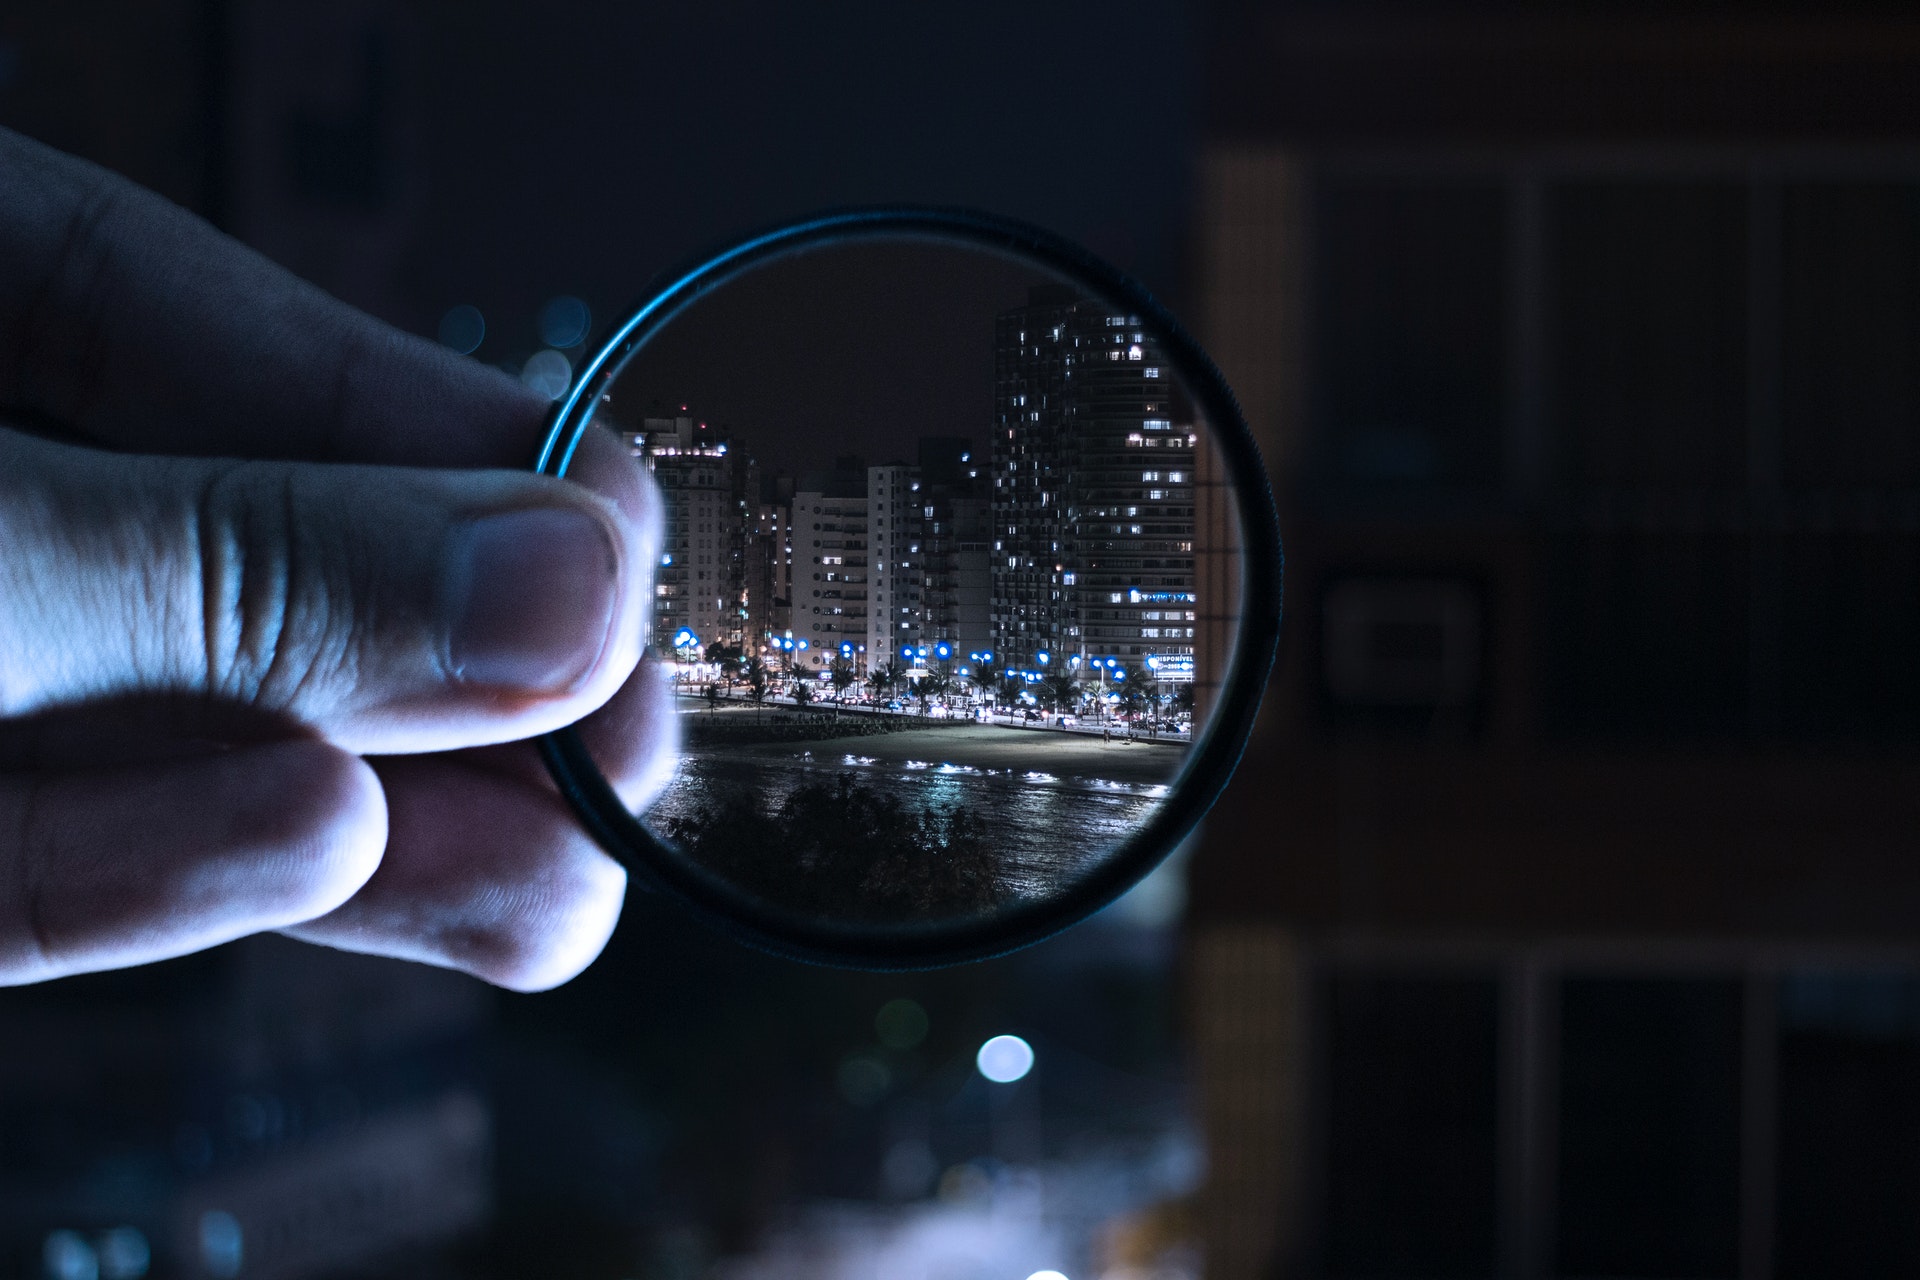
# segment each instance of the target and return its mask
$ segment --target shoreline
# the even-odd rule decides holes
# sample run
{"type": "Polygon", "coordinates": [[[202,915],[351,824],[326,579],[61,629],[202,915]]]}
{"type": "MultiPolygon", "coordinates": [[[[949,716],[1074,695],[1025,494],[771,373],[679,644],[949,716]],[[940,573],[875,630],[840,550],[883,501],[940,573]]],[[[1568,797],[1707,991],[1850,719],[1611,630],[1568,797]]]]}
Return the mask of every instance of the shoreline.
{"type": "Polygon", "coordinates": [[[1040,731],[962,721],[872,735],[822,738],[799,742],[734,743],[709,749],[731,756],[789,759],[809,755],[826,762],[845,755],[903,767],[910,761],[1024,773],[1029,771],[1146,784],[1170,782],[1182,766],[1189,750],[1185,742],[1104,742],[1090,734],[1040,731]]]}

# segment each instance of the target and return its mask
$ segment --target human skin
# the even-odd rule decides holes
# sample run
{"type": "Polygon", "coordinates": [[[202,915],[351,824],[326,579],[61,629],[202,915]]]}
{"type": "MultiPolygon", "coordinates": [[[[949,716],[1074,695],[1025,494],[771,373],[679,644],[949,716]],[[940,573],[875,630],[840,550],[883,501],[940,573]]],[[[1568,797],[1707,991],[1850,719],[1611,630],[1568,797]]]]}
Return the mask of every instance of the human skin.
{"type": "Polygon", "coordinates": [[[571,979],[601,951],[620,913],[626,874],[579,830],[526,739],[576,720],[617,788],[639,805],[665,780],[672,750],[668,686],[642,653],[660,502],[644,473],[609,434],[591,432],[567,481],[527,473],[548,403],[505,375],[377,322],[290,275],[177,207],[105,171],[0,129],[0,985],[146,963],[260,932],[457,968],[512,989],[541,990],[571,979]]]}

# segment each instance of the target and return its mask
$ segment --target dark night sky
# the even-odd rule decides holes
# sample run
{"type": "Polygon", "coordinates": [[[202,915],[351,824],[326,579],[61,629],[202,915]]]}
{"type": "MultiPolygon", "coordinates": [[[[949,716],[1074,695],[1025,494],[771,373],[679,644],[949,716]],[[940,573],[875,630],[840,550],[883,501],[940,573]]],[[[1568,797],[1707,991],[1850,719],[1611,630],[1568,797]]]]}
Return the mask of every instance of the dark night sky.
{"type": "Polygon", "coordinates": [[[698,419],[742,437],[756,457],[769,469],[793,472],[824,466],[836,454],[859,454],[869,463],[912,459],[916,439],[928,435],[966,435],[984,450],[992,413],[994,316],[1025,301],[1029,283],[1045,278],[1021,264],[977,251],[895,243],[836,247],[774,262],[721,289],[676,319],[623,370],[613,390],[624,421],[656,404],[669,411],[684,402],[698,419]]]}

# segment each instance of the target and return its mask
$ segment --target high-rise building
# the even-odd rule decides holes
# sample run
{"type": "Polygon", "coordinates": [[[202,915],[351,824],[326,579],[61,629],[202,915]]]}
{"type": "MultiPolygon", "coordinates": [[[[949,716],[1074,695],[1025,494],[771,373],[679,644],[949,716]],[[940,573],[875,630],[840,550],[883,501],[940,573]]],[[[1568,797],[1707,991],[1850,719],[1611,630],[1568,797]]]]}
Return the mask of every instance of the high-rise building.
{"type": "Polygon", "coordinates": [[[946,641],[955,656],[992,648],[991,611],[990,512],[983,466],[974,456],[972,441],[957,437],[925,437],[918,442],[917,465],[894,463],[868,468],[869,525],[872,562],[867,648],[877,662],[892,658],[918,666],[921,649],[946,641]]]}
{"type": "Polygon", "coordinates": [[[919,442],[920,501],[916,504],[923,568],[921,580],[924,642],[931,645],[946,641],[957,656],[994,647],[991,626],[991,517],[984,463],[976,459],[971,440],[954,437],[928,437],[919,442]]]}
{"type": "Polygon", "coordinates": [[[1153,339],[1138,318],[1054,285],[1033,288],[1027,306],[1001,314],[996,325],[996,427],[991,454],[992,646],[1005,664],[1025,668],[1076,656],[1085,661],[1114,657],[1134,665],[1151,656],[1191,664],[1196,609],[1193,493],[1196,435],[1153,339]]]}
{"type": "Polygon", "coordinates": [[[838,458],[834,470],[802,474],[795,483],[792,511],[793,583],[791,590],[791,628],[794,639],[807,641],[808,649],[791,654],[795,667],[823,669],[845,650],[858,661],[869,634],[868,472],[858,458],[838,458]]]}
{"type": "Polygon", "coordinates": [[[745,529],[742,578],[746,619],[744,645],[754,652],[771,637],[791,629],[791,573],[792,565],[791,518],[794,489],[793,477],[761,475],[757,492],[747,504],[743,524],[745,529]]]}
{"type": "Polygon", "coordinates": [[[683,414],[668,418],[645,418],[639,431],[626,433],[634,454],[644,459],[661,491],[665,510],[664,533],[655,577],[652,642],[658,652],[672,652],[684,631],[702,648],[715,642],[740,643],[743,630],[744,524],[729,443],[694,418],[683,414]]]}
{"type": "Polygon", "coordinates": [[[868,468],[867,479],[870,558],[869,580],[870,594],[865,646],[873,664],[904,658],[920,645],[922,633],[922,557],[919,522],[921,498],[918,468],[900,462],[868,468]]]}

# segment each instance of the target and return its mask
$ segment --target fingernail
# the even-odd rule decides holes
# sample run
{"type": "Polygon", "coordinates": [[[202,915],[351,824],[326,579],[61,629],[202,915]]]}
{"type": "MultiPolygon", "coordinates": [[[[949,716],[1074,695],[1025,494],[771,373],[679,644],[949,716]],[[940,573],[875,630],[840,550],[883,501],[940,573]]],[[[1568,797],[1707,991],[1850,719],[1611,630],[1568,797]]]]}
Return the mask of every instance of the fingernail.
{"type": "Polygon", "coordinates": [[[477,518],[456,528],[448,562],[449,656],[452,671],[461,682],[547,693],[565,693],[578,686],[593,669],[607,643],[618,603],[618,555],[606,528],[589,514],[569,509],[528,509],[477,518]]]}

